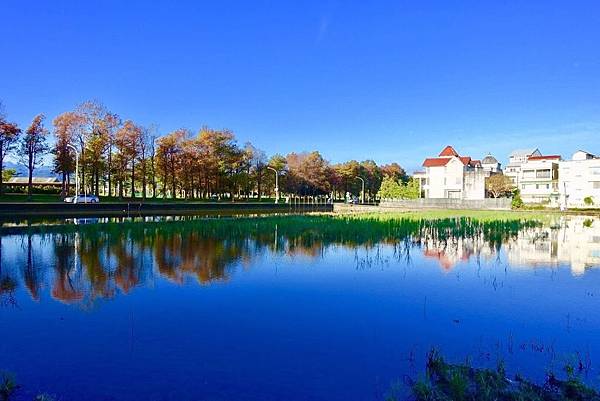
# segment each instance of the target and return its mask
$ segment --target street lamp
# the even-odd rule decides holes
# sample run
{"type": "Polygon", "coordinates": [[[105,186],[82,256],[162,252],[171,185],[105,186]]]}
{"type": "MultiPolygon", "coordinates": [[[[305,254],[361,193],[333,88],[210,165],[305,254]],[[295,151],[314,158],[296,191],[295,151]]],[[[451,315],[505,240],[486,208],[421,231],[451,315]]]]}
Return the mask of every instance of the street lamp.
{"type": "Polygon", "coordinates": [[[363,178],[359,176],[356,177],[356,178],[361,180],[362,184],[361,199],[361,203],[364,203],[364,196],[365,186],[365,182],[363,178]]]}
{"type": "Polygon", "coordinates": [[[71,148],[75,153],[76,159],[76,168],[75,187],[75,196],[77,197],[79,194],[79,153],[76,147],[70,144],[67,144],[67,147],[71,148]]]}
{"type": "Polygon", "coordinates": [[[275,203],[277,204],[279,201],[279,194],[278,179],[278,175],[279,171],[274,168],[269,166],[266,168],[272,170],[275,174],[275,189],[274,187],[275,193],[275,203]]]}

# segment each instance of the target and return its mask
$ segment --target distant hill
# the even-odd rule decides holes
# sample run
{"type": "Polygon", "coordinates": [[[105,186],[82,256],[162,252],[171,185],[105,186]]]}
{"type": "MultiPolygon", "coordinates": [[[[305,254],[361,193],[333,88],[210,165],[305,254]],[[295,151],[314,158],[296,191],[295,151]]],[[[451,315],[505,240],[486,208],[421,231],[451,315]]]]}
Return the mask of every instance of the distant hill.
{"type": "MultiPolygon", "coordinates": [[[[24,165],[11,162],[4,162],[4,169],[15,169],[17,172],[17,176],[28,176],[28,168],[24,165]]],[[[39,177],[55,177],[58,175],[53,172],[51,166],[42,166],[37,167],[34,171],[34,176],[39,177]]]]}

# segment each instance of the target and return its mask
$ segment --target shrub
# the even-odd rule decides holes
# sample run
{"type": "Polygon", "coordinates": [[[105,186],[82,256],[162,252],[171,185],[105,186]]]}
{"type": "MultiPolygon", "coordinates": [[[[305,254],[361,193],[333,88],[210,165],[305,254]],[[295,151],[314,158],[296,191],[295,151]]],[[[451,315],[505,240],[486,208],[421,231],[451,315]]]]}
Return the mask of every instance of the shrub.
{"type": "Polygon", "coordinates": [[[415,199],[420,197],[420,189],[419,182],[412,178],[406,183],[396,181],[393,177],[385,176],[381,184],[380,189],[377,194],[380,199],[415,199]]]}
{"type": "Polygon", "coordinates": [[[521,209],[524,205],[523,201],[518,190],[517,189],[514,193],[511,205],[512,207],[512,209],[521,209]]]}
{"type": "Polygon", "coordinates": [[[585,205],[588,206],[593,206],[594,204],[593,198],[590,196],[588,196],[583,199],[585,205]]]}

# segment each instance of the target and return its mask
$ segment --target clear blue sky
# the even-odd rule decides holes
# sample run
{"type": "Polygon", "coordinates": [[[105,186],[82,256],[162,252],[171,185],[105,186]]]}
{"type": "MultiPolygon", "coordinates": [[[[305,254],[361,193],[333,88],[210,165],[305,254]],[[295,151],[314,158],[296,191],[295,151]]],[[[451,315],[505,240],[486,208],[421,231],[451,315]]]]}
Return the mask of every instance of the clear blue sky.
{"type": "Polygon", "coordinates": [[[600,77],[600,1],[466,1],[462,2],[344,1],[36,1],[3,0],[1,8],[0,41],[0,97],[10,118],[25,126],[36,113],[43,112],[51,118],[85,100],[94,97],[125,118],[145,124],[157,123],[162,133],[184,126],[195,131],[202,125],[232,129],[242,143],[249,140],[270,154],[317,149],[333,162],[371,158],[380,163],[397,161],[411,170],[419,166],[425,156],[437,153],[445,144],[454,144],[458,151],[478,158],[490,151],[503,161],[511,149],[534,146],[546,153],[561,153],[566,156],[579,147],[600,153],[600,77]]]}

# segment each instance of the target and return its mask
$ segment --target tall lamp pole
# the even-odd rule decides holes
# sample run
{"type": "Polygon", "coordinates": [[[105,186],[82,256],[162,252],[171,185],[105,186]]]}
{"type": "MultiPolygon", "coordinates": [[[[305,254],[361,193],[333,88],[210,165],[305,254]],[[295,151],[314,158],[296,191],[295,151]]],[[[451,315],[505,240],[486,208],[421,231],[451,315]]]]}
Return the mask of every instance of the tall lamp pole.
{"type": "Polygon", "coordinates": [[[268,166],[266,168],[272,170],[275,174],[275,189],[274,187],[275,193],[275,203],[277,204],[279,201],[279,194],[278,179],[279,171],[272,167],[268,166]]]}
{"type": "Polygon", "coordinates": [[[79,153],[76,147],[70,144],[67,144],[68,147],[72,149],[75,153],[76,161],[76,165],[75,190],[75,196],[79,196],[79,153]]]}
{"type": "Polygon", "coordinates": [[[355,177],[360,180],[361,180],[362,184],[361,199],[361,203],[364,203],[364,196],[365,186],[365,182],[363,178],[359,176],[355,177]]]}

